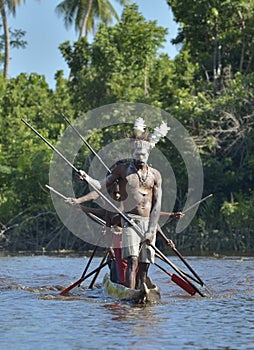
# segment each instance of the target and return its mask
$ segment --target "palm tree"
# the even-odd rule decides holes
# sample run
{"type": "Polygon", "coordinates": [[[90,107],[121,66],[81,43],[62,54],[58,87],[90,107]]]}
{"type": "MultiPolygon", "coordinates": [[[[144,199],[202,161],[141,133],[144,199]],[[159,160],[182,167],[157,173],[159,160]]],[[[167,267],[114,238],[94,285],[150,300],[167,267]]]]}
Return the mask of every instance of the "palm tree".
{"type": "MultiPolygon", "coordinates": [[[[16,13],[16,7],[21,4],[21,0],[0,0],[0,9],[3,26],[4,34],[4,44],[5,48],[4,53],[4,64],[3,75],[6,80],[8,77],[9,68],[10,56],[10,33],[8,25],[7,16],[7,9],[14,17],[16,13]]],[[[22,1],[25,3],[25,0],[22,1]]]]}
{"type": "MultiPolygon", "coordinates": [[[[79,38],[83,37],[85,32],[85,37],[88,37],[89,32],[94,31],[95,23],[95,19],[99,19],[106,23],[112,23],[114,18],[119,20],[119,18],[116,11],[112,5],[109,0],[64,0],[56,7],[56,11],[59,15],[64,16],[64,20],[66,28],[71,27],[75,22],[75,28],[78,33],[79,31],[79,38]]],[[[130,0],[117,0],[119,4],[123,5],[127,4],[130,0]]]]}

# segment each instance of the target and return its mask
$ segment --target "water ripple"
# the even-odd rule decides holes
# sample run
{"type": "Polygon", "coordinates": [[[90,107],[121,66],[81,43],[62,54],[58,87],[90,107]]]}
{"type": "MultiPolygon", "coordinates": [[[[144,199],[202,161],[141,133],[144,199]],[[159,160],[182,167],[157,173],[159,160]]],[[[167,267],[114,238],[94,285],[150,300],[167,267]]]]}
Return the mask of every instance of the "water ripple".
{"type": "MultiPolygon", "coordinates": [[[[225,258],[221,259],[192,257],[188,259],[191,264],[199,273],[208,285],[211,295],[205,298],[196,295],[192,297],[176,285],[164,274],[152,267],[151,272],[153,279],[162,289],[162,301],[154,306],[139,307],[114,301],[104,295],[101,287],[102,273],[95,288],[91,291],[87,288],[89,281],[80,288],[75,288],[68,296],[60,297],[60,292],[70,284],[79,279],[78,268],[85,263],[83,258],[56,258],[42,257],[22,257],[0,258],[0,308],[1,348],[6,349],[32,350],[71,349],[113,349],[136,350],[163,349],[200,350],[211,349],[252,350],[254,341],[254,326],[253,309],[254,293],[253,258],[225,258]]],[[[100,259],[95,257],[92,268],[97,267],[100,259]]],[[[172,260],[178,264],[178,260],[172,260]]]]}

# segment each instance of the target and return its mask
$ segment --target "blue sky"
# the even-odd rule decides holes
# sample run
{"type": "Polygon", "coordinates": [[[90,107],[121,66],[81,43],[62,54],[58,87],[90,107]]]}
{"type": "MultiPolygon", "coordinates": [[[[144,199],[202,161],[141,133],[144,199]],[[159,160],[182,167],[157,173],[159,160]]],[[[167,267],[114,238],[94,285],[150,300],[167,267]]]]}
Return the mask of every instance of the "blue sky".
{"type": "MultiPolygon", "coordinates": [[[[25,39],[28,46],[24,49],[12,49],[10,66],[9,77],[15,77],[21,73],[25,72],[30,73],[35,72],[46,76],[46,80],[51,88],[55,87],[54,75],[59,70],[64,70],[64,77],[68,77],[68,68],[58,48],[60,44],[67,40],[72,43],[77,40],[78,35],[73,28],[66,30],[63,19],[56,15],[55,8],[62,0],[43,0],[39,1],[33,0],[26,0],[26,3],[17,8],[16,15],[13,19],[10,15],[8,19],[11,29],[21,29],[26,31],[25,39]]],[[[170,40],[176,36],[177,31],[177,27],[173,20],[172,14],[165,0],[133,0],[138,6],[139,10],[147,20],[156,20],[159,25],[168,29],[167,41],[163,52],[167,52],[172,59],[177,53],[176,48],[170,44],[170,40]]],[[[110,0],[120,16],[123,8],[113,0],[110,0]]]]}

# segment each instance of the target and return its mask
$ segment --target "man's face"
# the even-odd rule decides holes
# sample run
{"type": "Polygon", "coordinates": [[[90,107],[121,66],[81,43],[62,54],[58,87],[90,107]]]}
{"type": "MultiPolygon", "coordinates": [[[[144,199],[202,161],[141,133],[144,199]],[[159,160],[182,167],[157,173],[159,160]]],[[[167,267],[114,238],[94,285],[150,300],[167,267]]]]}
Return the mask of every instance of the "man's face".
{"type": "Polygon", "coordinates": [[[146,165],[149,157],[149,152],[146,147],[137,147],[139,148],[135,148],[133,152],[133,157],[137,165],[142,167],[146,165]]]}

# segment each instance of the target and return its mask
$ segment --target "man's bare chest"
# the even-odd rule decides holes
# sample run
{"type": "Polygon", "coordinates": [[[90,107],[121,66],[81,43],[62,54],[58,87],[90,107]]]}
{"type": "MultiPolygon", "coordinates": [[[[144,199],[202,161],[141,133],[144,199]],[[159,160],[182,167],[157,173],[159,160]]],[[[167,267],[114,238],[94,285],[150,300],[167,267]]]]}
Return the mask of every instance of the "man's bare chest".
{"type": "Polygon", "coordinates": [[[126,185],[127,193],[129,189],[129,191],[134,192],[136,191],[144,195],[148,194],[153,189],[154,185],[154,178],[153,174],[151,170],[146,173],[133,172],[131,173],[126,176],[126,185]]]}

